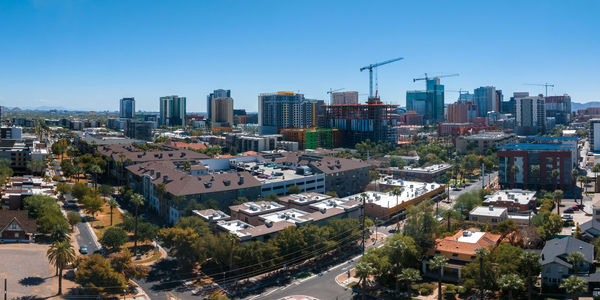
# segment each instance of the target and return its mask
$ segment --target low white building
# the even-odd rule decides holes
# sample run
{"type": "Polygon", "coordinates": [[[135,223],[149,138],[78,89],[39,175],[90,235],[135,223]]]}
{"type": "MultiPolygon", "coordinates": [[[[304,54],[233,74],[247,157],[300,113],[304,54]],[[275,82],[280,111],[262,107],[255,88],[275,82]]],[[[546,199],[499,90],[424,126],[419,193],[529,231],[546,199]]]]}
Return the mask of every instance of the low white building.
{"type": "Polygon", "coordinates": [[[506,208],[499,207],[495,207],[492,205],[486,207],[484,206],[480,206],[473,209],[469,214],[469,220],[475,222],[483,223],[486,224],[490,224],[491,226],[495,226],[499,223],[508,219],[508,214],[506,208]]]}

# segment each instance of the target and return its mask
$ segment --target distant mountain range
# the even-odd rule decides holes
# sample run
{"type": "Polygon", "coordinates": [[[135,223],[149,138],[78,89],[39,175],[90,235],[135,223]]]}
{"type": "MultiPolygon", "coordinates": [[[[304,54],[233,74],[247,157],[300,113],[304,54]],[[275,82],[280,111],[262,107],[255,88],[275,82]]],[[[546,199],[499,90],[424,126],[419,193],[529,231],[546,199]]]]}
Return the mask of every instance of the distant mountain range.
{"type": "Polygon", "coordinates": [[[580,103],[572,102],[571,105],[571,109],[572,111],[576,111],[582,109],[584,109],[590,107],[600,107],[600,101],[592,101],[594,102],[580,103]]]}

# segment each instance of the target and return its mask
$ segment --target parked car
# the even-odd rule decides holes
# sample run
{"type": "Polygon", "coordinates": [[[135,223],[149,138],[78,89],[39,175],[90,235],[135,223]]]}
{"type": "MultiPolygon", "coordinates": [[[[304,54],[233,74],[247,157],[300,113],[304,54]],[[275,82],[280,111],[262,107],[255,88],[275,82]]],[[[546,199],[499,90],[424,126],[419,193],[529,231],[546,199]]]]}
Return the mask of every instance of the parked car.
{"type": "Polygon", "coordinates": [[[572,220],[573,218],[573,216],[568,214],[563,214],[562,217],[563,220],[572,220]]]}
{"type": "Polygon", "coordinates": [[[80,253],[85,255],[88,254],[88,250],[86,246],[82,246],[79,251],[80,253]]]}
{"type": "Polygon", "coordinates": [[[575,211],[579,211],[581,209],[577,206],[572,206],[567,209],[571,209],[575,211]]]}
{"type": "Polygon", "coordinates": [[[564,210],[564,213],[574,213],[574,210],[572,208],[568,208],[564,210]]]}

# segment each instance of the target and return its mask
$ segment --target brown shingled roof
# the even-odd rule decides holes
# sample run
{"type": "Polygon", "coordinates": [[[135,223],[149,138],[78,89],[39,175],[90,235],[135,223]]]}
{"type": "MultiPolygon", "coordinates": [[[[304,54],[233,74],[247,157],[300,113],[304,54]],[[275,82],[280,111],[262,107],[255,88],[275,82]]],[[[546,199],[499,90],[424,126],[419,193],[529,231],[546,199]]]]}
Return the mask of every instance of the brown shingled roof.
{"type": "Polygon", "coordinates": [[[27,233],[37,233],[37,222],[33,219],[29,218],[27,210],[16,210],[0,209],[0,231],[3,231],[14,219],[20,227],[27,233]]]}
{"type": "Polygon", "coordinates": [[[183,172],[178,171],[174,164],[169,161],[161,161],[157,162],[149,162],[128,166],[125,168],[137,176],[149,175],[152,179],[152,183],[156,184],[165,183],[167,192],[176,195],[189,195],[218,192],[229,190],[242,189],[254,187],[260,187],[261,183],[248,172],[226,173],[218,173],[200,176],[193,176],[183,172]]]}
{"type": "Polygon", "coordinates": [[[185,160],[206,159],[210,158],[207,155],[186,149],[172,150],[162,150],[140,151],[131,145],[123,144],[115,144],[111,145],[103,145],[98,147],[98,150],[102,155],[112,157],[113,160],[117,161],[121,161],[120,154],[125,156],[124,160],[129,160],[133,162],[163,161],[178,160],[185,160]]]}

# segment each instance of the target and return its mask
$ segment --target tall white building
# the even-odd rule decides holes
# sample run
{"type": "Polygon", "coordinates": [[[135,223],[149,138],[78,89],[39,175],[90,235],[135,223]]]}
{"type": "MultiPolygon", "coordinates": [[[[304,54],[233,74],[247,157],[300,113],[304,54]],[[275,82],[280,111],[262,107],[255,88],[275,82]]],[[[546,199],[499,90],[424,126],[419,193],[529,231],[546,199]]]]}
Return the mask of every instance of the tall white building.
{"type": "Polygon", "coordinates": [[[600,119],[591,119],[589,122],[590,138],[590,142],[593,153],[594,152],[600,151],[600,119]]]}
{"type": "Polygon", "coordinates": [[[516,130],[518,134],[533,135],[540,133],[544,133],[546,128],[546,118],[545,101],[543,97],[537,96],[527,96],[529,97],[515,98],[516,130]]]}

